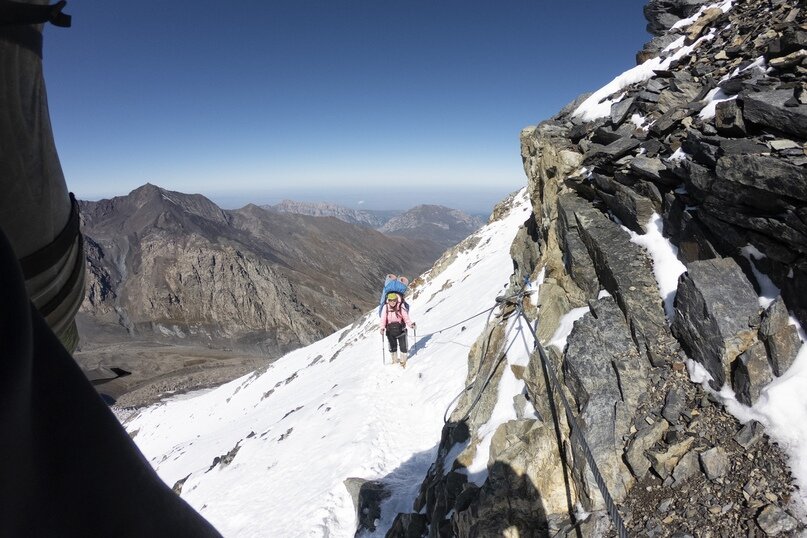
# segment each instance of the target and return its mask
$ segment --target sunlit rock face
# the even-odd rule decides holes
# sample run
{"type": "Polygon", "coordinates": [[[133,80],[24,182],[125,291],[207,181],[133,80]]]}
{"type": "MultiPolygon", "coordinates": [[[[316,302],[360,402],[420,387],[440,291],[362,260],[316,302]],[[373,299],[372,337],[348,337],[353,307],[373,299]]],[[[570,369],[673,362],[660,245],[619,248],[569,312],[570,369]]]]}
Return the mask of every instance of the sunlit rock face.
{"type": "MultiPolygon", "coordinates": [[[[494,368],[499,356],[476,345],[469,354],[469,394],[490,393],[461,399],[444,431],[436,463],[428,473],[411,514],[401,514],[389,535],[407,536],[407,521],[430,524],[430,536],[482,536],[492,532],[515,536],[604,536],[613,531],[593,472],[571,430],[575,428],[586,437],[603,480],[632,535],[672,536],[673,532],[754,535],[761,528],[801,532],[791,500],[792,480],[781,452],[757,432],[758,424],[741,425],[691,380],[685,365],[710,373],[712,388],[733,388],[739,401],[752,405],[765,384],[786,373],[801,344],[788,314],[807,326],[807,55],[807,12],[800,2],[758,0],[723,2],[653,0],[644,8],[649,30],[655,37],[637,56],[639,64],[597,92],[577,99],[555,116],[521,132],[521,152],[533,214],[512,248],[515,270],[511,284],[519,287],[526,280],[541,290],[525,301],[524,312],[537,322],[537,334],[547,348],[546,365],[536,351],[526,367],[507,366],[525,383],[521,396],[497,393],[505,374],[494,368]],[[527,399],[535,413],[491,425],[496,404],[510,398],[519,410],[527,399]],[[661,262],[642,239],[662,232],[676,264],[661,262]],[[772,473],[780,477],[780,484],[752,488],[748,479],[772,473]],[[487,477],[481,482],[474,467],[488,441],[487,477]],[[564,392],[578,425],[571,426],[558,394],[564,392]],[[582,524],[574,507],[594,512],[582,524]],[[491,371],[490,382],[483,389],[478,373],[491,371]],[[546,367],[556,372],[560,386],[554,387],[546,367]],[[780,488],[784,497],[769,495],[771,487],[780,488]]],[[[485,333],[503,342],[499,328],[485,333]]]]}

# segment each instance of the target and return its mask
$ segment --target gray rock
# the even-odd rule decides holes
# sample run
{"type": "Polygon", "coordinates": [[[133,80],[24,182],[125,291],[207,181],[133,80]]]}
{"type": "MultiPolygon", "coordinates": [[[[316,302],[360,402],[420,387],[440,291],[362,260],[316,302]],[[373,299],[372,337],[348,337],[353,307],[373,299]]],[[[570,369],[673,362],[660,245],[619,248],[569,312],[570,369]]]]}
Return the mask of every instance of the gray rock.
{"type": "Polygon", "coordinates": [[[635,100],[634,96],[629,98],[620,100],[619,102],[615,103],[611,106],[610,118],[613,125],[621,125],[625,120],[635,100]]]}
{"type": "Polygon", "coordinates": [[[743,120],[743,112],[737,104],[736,99],[719,103],[715,108],[715,127],[720,134],[724,136],[745,136],[745,123],[743,120]]]}
{"type": "Polygon", "coordinates": [[[655,121],[649,128],[650,131],[657,136],[663,136],[673,129],[681,120],[691,115],[691,111],[686,108],[680,107],[668,111],[655,121]]]}
{"type": "Polygon", "coordinates": [[[647,223],[656,209],[654,204],[651,200],[640,195],[634,190],[608,178],[608,183],[611,193],[604,190],[598,193],[608,207],[624,225],[635,232],[643,234],[647,232],[647,223]]]}
{"type": "Polygon", "coordinates": [[[357,533],[362,530],[375,531],[376,527],[375,522],[380,516],[380,505],[382,501],[390,496],[390,494],[381,482],[367,480],[362,478],[352,477],[344,480],[344,485],[350,494],[353,501],[357,516],[358,522],[358,529],[357,533]]]}
{"type": "Polygon", "coordinates": [[[789,314],[787,308],[781,295],[775,299],[763,313],[762,318],[762,322],[760,328],[760,334],[765,337],[773,335],[785,329],[789,324],[789,314]]]}
{"type": "Polygon", "coordinates": [[[652,462],[652,467],[656,474],[663,479],[669,477],[680,460],[690,449],[694,441],[694,437],[687,437],[680,442],[671,446],[664,452],[650,452],[649,455],[652,462]]]}
{"type": "Polygon", "coordinates": [[[761,439],[764,432],[764,428],[759,422],[752,420],[743,426],[735,436],[734,439],[740,446],[747,450],[756,444],[761,439]]]}
{"type": "Polygon", "coordinates": [[[777,377],[783,375],[790,367],[793,363],[801,347],[802,343],[798,335],[797,329],[793,326],[789,325],[774,335],[765,338],[765,343],[773,372],[777,377]]]}
{"type": "Polygon", "coordinates": [[[392,538],[421,538],[428,534],[428,522],[426,514],[412,513],[398,513],[395,518],[386,536],[392,538]]]}
{"type": "Polygon", "coordinates": [[[661,181],[661,171],[666,170],[666,167],[660,158],[649,158],[640,155],[634,158],[629,165],[631,171],[643,177],[652,181],[661,181]]]}
{"type": "Polygon", "coordinates": [[[681,36],[673,32],[662,35],[658,35],[644,45],[641,51],[637,52],[636,59],[637,64],[640,64],[649,59],[658,56],[659,52],[678,39],[681,36]]]}
{"type": "Polygon", "coordinates": [[[774,378],[763,342],[757,342],[739,356],[733,364],[732,375],[732,384],[738,401],[749,406],[753,405],[759,397],[761,389],[767,385],[774,378]]]}
{"type": "Polygon", "coordinates": [[[719,146],[721,155],[755,154],[765,153],[769,151],[767,145],[759,143],[752,139],[741,138],[739,139],[727,139],[721,140],[719,146]]]}
{"type": "Polygon", "coordinates": [[[673,471],[672,476],[674,480],[674,486],[679,486],[700,471],[698,453],[694,450],[690,450],[679,460],[673,471]]]}
{"type": "Polygon", "coordinates": [[[637,480],[641,480],[650,468],[650,463],[644,453],[658,442],[669,428],[669,424],[664,419],[655,423],[650,427],[645,428],[639,431],[631,441],[626,451],[625,458],[630,468],[637,480]]]}
{"type": "Polygon", "coordinates": [[[679,418],[686,406],[686,392],[681,388],[676,388],[671,390],[666,394],[662,415],[670,424],[677,424],[679,418]]]}
{"type": "MultiPolygon", "coordinates": [[[[632,485],[634,479],[622,460],[623,447],[621,438],[628,433],[629,423],[617,421],[617,408],[624,405],[629,408],[623,413],[632,416],[638,403],[638,397],[623,399],[620,380],[617,376],[613,362],[616,358],[630,363],[634,378],[629,380],[634,393],[644,391],[647,384],[645,362],[639,354],[632,340],[629,329],[621,312],[611,297],[605,297],[592,304],[593,310],[577,321],[569,337],[563,367],[566,384],[574,395],[579,411],[578,421],[611,494],[618,503],[625,496],[632,485]]],[[[584,456],[576,452],[580,449],[575,444],[575,466],[573,477],[587,497],[587,509],[598,509],[602,507],[602,501],[590,471],[586,469],[584,456]]]]}
{"type": "Polygon", "coordinates": [[[595,269],[587,250],[578,233],[577,221],[574,215],[575,209],[588,210],[590,206],[586,201],[574,194],[565,194],[558,197],[559,229],[560,239],[563,246],[564,258],[564,264],[573,281],[584,291],[589,299],[596,299],[600,288],[595,269]]]}
{"type": "Polygon", "coordinates": [[[798,525],[798,521],[776,505],[767,505],[760,513],[757,517],[757,523],[767,536],[777,536],[783,533],[788,533],[794,531],[798,525]]]}
{"type": "Polygon", "coordinates": [[[768,91],[754,93],[745,91],[740,94],[743,104],[743,116],[745,121],[753,123],[795,136],[803,139],[807,138],[807,105],[786,106],[786,102],[794,97],[793,89],[777,89],[768,91]]]}
{"type": "Polygon", "coordinates": [[[730,258],[691,262],[686,273],[679,277],[672,330],[690,357],[702,363],[713,378],[711,385],[718,391],[729,377],[729,366],[733,360],[757,341],[756,333],[760,323],[758,299],[756,293],[739,266],[730,258]]]}
{"type": "Polygon", "coordinates": [[[701,465],[707,477],[711,480],[715,480],[725,475],[729,469],[729,460],[725,450],[720,447],[714,447],[700,454],[700,459],[701,465]]]}
{"type": "Polygon", "coordinates": [[[630,242],[628,234],[594,208],[575,210],[580,235],[589,253],[602,286],[615,297],[627,320],[636,341],[652,360],[661,360],[654,352],[656,344],[664,346],[670,342],[669,334],[656,281],[652,274],[652,264],[644,249],[630,242]]]}
{"type": "Polygon", "coordinates": [[[598,144],[592,144],[589,149],[585,154],[583,164],[587,166],[599,166],[605,163],[614,161],[625,155],[640,145],[640,140],[625,137],[620,139],[605,146],[598,144]]]}

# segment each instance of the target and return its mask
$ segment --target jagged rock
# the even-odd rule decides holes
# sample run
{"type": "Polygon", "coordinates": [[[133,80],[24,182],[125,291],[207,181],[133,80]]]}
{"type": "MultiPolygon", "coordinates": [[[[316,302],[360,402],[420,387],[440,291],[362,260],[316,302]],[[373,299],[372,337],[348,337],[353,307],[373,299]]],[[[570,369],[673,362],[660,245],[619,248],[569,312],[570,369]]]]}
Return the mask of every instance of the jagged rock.
{"type": "Polygon", "coordinates": [[[368,480],[351,476],[344,481],[344,485],[350,494],[353,501],[357,516],[358,524],[357,537],[363,530],[375,531],[376,527],[376,521],[380,516],[380,505],[382,501],[390,496],[390,494],[381,482],[368,480]]]}
{"type": "Polygon", "coordinates": [[[707,477],[711,480],[715,480],[725,475],[729,468],[729,460],[727,455],[723,449],[719,447],[715,447],[700,453],[700,462],[707,477]]]}
{"type": "MultiPolygon", "coordinates": [[[[579,412],[578,420],[600,470],[612,495],[617,501],[623,497],[632,485],[634,479],[622,461],[622,436],[627,434],[628,423],[617,421],[617,405],[627,405],[626,415],[632,416],[638,403],[638,393],[642,392],[647,383],[645,362],[640,356],[632,340],[623,316],[612,297],[606,297],[592,304],[592,310],[577,321],[569,337],[563,368],[567,385],[574,395],[579,412]],[[613,364],[616,360],[629,362],[632,379],[619,379],[613,364]],[[624,399],[620,387],[630,387],[634,394],[626,394],[624,399]]],[[[575,452],[575,479],[586,498],[586,509],[601,509],[603,501],[582,455],[575,452]]]]}
{"type": "Polygon", "coordinates": [[[662,416],[671,424],[677,424],[680,416],[686,407],[686,394],[682,389],[678,388],[669,391],[666,396],[664,406],[662,412],[662,416]]]}
{"type": "Polygon", "coordinates": [[[644,250],[630,241],[627,233],[595,209],[590,209],[575,211],[579,232],[593,262],[601,285],[615,297],[631,328],[631,333],[642,348],[652,360],[661,360],[654,350],[653,344],[658,343],[662,344],[669,341],[667,326],[656,281],[652,274],[652,263],[644,250]]]}
{"type": "Polygon", "coordinates": [[[795,136],[803,139],[807,138],[807,105],[787,106],[787,102],[794,97],[793,89],[775,89],[770,91],[760,92],[741,92],[740,97],[743,102],[743,116],[745,121],[795,136]]]}
{"type": "Polygon", "coordinates": [[[658,35],[644,45],[641,51],[637,52],[636,57],[636,63],[639,64],[643,63],[649,59],[658,56],[659,52],[677,40],[680,36],[674,32],[662,35],[658,35]]]}
{"type": "MultiPolygon", "coordinates": [[[[568,296],[564,289],[555,282],[550,280],[545,280],[541,286],[539,292],[539,297],[541,304],[541,321],[536,332],[540,341],[545,342],[549,340],[555,332],[559,324],[561,317],[567,313],[571,308],[568,296]]],[[[598,289],[595,278],[593,285],[597,290],[593,291],[593,295],[596,296],[598,289]]],[[[578,264],[577,269],[581,268],[578,264]]],[[[578,249],[577,253],[581,253],[578,249]]]]}
{"type": "Polygon", "coordinates": [[[631,441],[626,451],[625,458],[630,468],[637,480],[641,480],[650,468],[650,462],[645,455],[645,452],[658,442],[669,427],[669,423],[665,420],[661,420],[656,422],[650,427],[640,430],[631,441]]]}
{"type": "Polygon", "coordinates": [[[770,362],[774,375],[779,376],[783,375],[790,367],[793,363],[801,347],[802,343],[794,326],[789,325],[775,334],[765,338],[764,342],[769,356],[770,362]]]}
{"type": "Polygon", "coordinates": [[[652,464],[652,468],[660,478],[665,479],[672,473],[682,456],[688,452],[694,442],[694,437],[686,437],[685,439],[669,447],[666,451],[662,452],[651,451],[649,454],[652,464]]]}
{"type": "Polygon", "coordinates": [[[690,26],[685,29],[688,42],[693,42],[702,33],[705,28],[714,22],[723,17],[723,11],[718,8],[709,8],[704,10],[701,14],[690,26]]]}
{"type": "Polygon", "coordinates": [[[762,144],[750,139],[740,138],[742,139],[729,139],[721,140],[719,144],[720,151],[719,155],[756,154],[764,153],[768,152],[768,147],[764,144],[762,144]]]}
{"type": "MultiPolygon", "coordinates": [[[[558,232],[561,236],[559,241],[563,246],[565,268],[575,283],[585,292],[588,299],[596,299],[600,287],[592,261],[584,244],[580,238],[576,219],[574,215],[575,208],[586,208],[588,205],[584,200],[573,194],[565,194],[558,197],[558,207],[559,221],[558,232]]],[[[568,301],[562,314],[569,310],[568,301]]],[[[542,321],[545,315],[542,311],[542,321]]]]}
{"type": "Polygon", "coordinates": [[[680,486],[687,480],[698,473],[700,469],[699,464],[699,458],[698,454],[695,450],[691,450],[683,455],[675,466],[671,476],[674,480],[674,486],[680,486]]]}
{"type": "Polygon", "coordinates": [[[451,518],[450,525],[444,528],[434,529],[440,520],[431,519],[431,536],[520,536],[524,535],[545,536],[548,530],[547,516],[541,506],[541,495],[526,476],[517,474],[508,465],[497,462],[490,468],[488,478],[484,485],[480,488],[478,497],[464,510],[455,512],[451,518]]]}
{"type": "Polygon", "coordinates": [[[614,161],[625,155],[640,145],[640,141],[636,139],[624,137],[605,146],[598,144],[592,144],[584,156],[583,164],[589,166],[599,166],[607,162],[614,161]]]}
{"type": "Polygon", "coordinates": [[[797,528],[798,524],[797,520],[791,516],[786,512],[777,506],[770,504],[763,509],[757,517],[757,523],[767,536],[777,536],[783,533],[792,532],[797,528]]]}
{"type": "Polygon", "coordinates": [[[661,175],[662,171],[666,170],[666,167],[660,158],[649,158],[641,155],[634,158],[630,163],[630,170],[635,173],[645,178],[655,182],[659,182],[662,180],[661,175]]]}
{"type": "Polygon", "coordinates": [[[732,377],[732,385],[738,401],[749,406],[753,405],[758,399],[761,389],[767,385],[773,378],[765,347],[762,342],[757,342],[739,356],[733,364],[732,377]]]}
{"type": "Polygon", "coordinates": [[[764,432],[764,427],[758,422],[753,420],[745,424],[735,436],[734,438],[736,442],[746,450],[752,447],[761,439],[764,432]]]}
{"type": "Polygon", "coordinates": [[[622,223],[633,231],[647,233],[646,225],[652,215],[655,211],[655,207],[652,201],[640,195],[631,188],[626,187],[606,176],[594,174],[595,182],[600,189],[599,196],[622,223]]]}
{"type": "Polygon", "coordinates": [[[682,142],[681,148],[688,154],[691,155],[694,161],[713,170],[716,165],[719,139],[703,136],[697,133],[693,130],[689,130],[686,138],[682,142]]]}
{"type": "Polygon", "coordinates": [[[692,262],[679,280],[674,306],[675,316],[672,325],[672,330],[690,357],[703,364],[713,378],[710,384],[718,391],[729,377],[730,362],[756,342],[756,331],[760,324],[758,300],[755,291],[736,262],[728,258],[692,262]]]}
{"type": "Polygon", "coordinates": [[[635,100],[634,96],[629,98],[623,99],[611,106],[610,118],[612,125],[621,125],[625,120],[635,100]]]}
{"type": "Polygon", "coordinates": [[[675,108],[684,107],[695,99],[701,91],[701,86],[697,83],[679,80],[674,82],[671,87],[662,91],[658,99],[658,111],[663,114],[675,108]]]}
{"type": "Polygon", "coordinates": [[[648,129],[655,135],[660,137],[666,134],[682,120],[691,115],[691,111],[686,108],[680,107],[668,111],[656,120],[648,129]]]}
{"type": "Polygon", "coordinates": [[[428,534],[428,522],[425,514],[414,513],[398,513],[395,518],[386,536],[390,538],[421,538],[428,534]]]}

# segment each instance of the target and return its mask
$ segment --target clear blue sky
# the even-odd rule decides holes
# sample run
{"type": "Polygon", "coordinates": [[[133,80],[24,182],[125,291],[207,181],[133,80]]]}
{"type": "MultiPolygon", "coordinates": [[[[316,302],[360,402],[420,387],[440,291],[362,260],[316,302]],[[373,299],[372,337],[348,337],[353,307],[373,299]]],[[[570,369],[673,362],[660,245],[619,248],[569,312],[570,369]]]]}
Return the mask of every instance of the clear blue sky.
{"type": "Polygon", "coordinates": [[[336,201],[353,207],[364,198],[366,207],[393,208],[432,202],[470,210],[474,204],[486,206],[525,183],[517,139],[521,128],[549,117],[580,93],[595,90],[635,63],[634,55],[648,39],[640,1],[404,1],[174,1],[105,2],[72,0],[65,11],[74,16],[72,29],[49,27],[45,29],[45,74],[54,133],[69,187],[84,200],[125,194],[147,181],[173,190],[202,193],[230,208],[250,201],[265,203],[284,197],[336,201]],[[394,201],[381,192],[398,191],[394,201]]]}

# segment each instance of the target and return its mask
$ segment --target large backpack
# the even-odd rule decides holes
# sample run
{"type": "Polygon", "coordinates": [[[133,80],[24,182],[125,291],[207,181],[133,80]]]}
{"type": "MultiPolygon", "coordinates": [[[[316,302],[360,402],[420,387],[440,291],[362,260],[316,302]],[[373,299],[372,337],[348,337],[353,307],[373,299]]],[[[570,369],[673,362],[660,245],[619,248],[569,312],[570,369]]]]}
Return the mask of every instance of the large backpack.
{"type": "Polygon", "coordinates": [[[408,286],[409,282],[407,278],[403,276],[399,277],[393,274],[388,274],[386,277],[382,293],[381,294],[378,315],[380,316],[385,303],[387,294],[392,293],[398,294],[403,306],[408,313],[410,306],[405,300],[405,295],[408,291],[408,286]]]}

